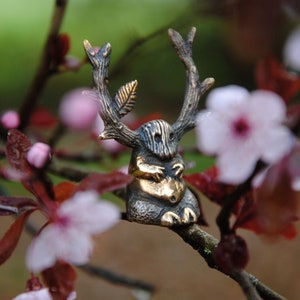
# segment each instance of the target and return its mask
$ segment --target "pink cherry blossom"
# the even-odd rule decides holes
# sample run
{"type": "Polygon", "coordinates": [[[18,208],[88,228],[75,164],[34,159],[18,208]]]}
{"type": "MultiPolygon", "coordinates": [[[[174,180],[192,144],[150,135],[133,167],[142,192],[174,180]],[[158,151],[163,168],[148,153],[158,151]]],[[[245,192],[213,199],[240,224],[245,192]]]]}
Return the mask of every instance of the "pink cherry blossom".
{"type": "Polygon", "coordinates": [[[86,89],[80,88],[82,89],[76,89],[70,92],[63,97],[59,110],[59,113],[62,121],[65,125],[74,130],[85,130],[90,129],[93,125],[98,114],[98,102],[94,95],[92,90],[86,89]]]}
{"type": "Polygon", "coordinates": [[[300,49],[300,26],[299,26],[289,35],[286,41],[283,52],[285,62],[287,65],[295,70],[300,71],[300,57],[299,53],[300,49]]]}
{"type": "Polygon", "coordinates": [[[2,116],[1,117],[1,124],[7,129],[11,129],[16,128],[19,126],[20,122],[19,114],[15,111],[11,110],[4,112],[2,116]]]}
{"type": "Polygon", "coordinates": [[[33,144],[31,148],[29,150],[27,154],[27,159],[30,164],[35,167],[39,169],[39,168],[43,168],[48,163],[51,158],[51,150],[50,146],[44,143],[38,142],[34,144],[33,144]]]}
{"type": "Polygon", "coordinates": [[[64,66],[67,69],[65,70],[73,71],[77,71],[79,70],[81,66],[81,62],[77,57],[71,56],[69,56],[69,55],[65,57],[64,66]]]}
{"type": "Polygon", "coordinates": [[[23,293],[19,295],[12,299],[15,300],[52,300],[52,298],[48,289],[47,288],[43,288],[41,289],[32,291],[23,293]]]}
{"type": "Polygon", "coordinates": [[[44,228],[38,236],[33,241],[28,250],[26,260],[28,269],[33,272],[39,272],[54,265],[57,260],[61,260],[69,263],[78,265],[86,263],[90,257],[92,252],[93,246],[91,235],[100,233],[107,230],[118,222],[120,218],[120,214],[118,208],[114,205],[106,201],[98,201],[98,194],[94,191],[90,191],[78,192],[71,198],[62,203],[56,212],[54,221],[44,228]]]}
{"type": "MultiPolygon", "coordinates": [[[[12,299],[14,300],[51,300],[53,299],[48,289],[49,288],[43,288],[41,289],[23,293],[12,299]]],[[[66,300],[75,300],[77,295],[75,291],[74,291],[70,293],[66,300]]]]}
{"type": "Polygon", "coordinates": [[[289,152],[294,141],[293,137],[289,130],[281,124],[285,118],[286,109],[283,100],[275,93],[268,91],[260,90],[250,93],[245,89],[235,85],[215,89],[209,95],[207,101],[207,110],[200,112],[197,118],[197,129],[198,146],[200,150],[209,155],[217,155],[216,162],[220,173],[219,180],[226,183],[237,184],[243,182],[251,175],[259,158],[269,164],[273,164],[289,152]]]}

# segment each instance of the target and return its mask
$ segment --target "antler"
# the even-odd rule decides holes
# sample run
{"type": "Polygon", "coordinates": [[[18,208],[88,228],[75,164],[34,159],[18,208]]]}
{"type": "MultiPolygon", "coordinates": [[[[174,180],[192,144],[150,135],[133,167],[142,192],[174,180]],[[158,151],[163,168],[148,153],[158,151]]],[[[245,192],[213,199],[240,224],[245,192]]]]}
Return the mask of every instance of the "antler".
{"type": "Polygon", "coordinates": [[[130,82],[120,88],[114,100],[111,99],[107,86],[108,78],[108,69],[110,61],[111,45],[107,43],[99,49],[92,47],[90,43],[86,40],[84,40],[84,47],[88,57],[93,67],[93,75],[95,84],[97,88],[97,93],[101,106],[100,114],[104,122],[105,127],[104,131],[99,135],[100,139],[114,139],[129,147],[136,147],[138,144],[138,135],[119,120],[133,108],[135,98],[135,94],[137,86],[137,81],[130,82]]]}
{"type": "Polygon", "coordinates": [[[173,45],[176,50],[178,56],[185,66],[187,75],[187,83],[184,100],[183,106],[179,116],[175,123],[174,122],[173,127],[178,136],[179,140],[183,135],[184,133],[195,127],[195,118],[197,113],[197,109],[200,98],[200,96],[206,92],[214,83],[214,78],[206,78],[202,83],[199,81],[199,77],[198,72],[192,57],[192,46],[196,31],[196,27],[192,27],[187,36],[187,40],[183,40],[182,36],[176,31],[172,29],[169,29],[168,32],[170,38],[173,45]]]}

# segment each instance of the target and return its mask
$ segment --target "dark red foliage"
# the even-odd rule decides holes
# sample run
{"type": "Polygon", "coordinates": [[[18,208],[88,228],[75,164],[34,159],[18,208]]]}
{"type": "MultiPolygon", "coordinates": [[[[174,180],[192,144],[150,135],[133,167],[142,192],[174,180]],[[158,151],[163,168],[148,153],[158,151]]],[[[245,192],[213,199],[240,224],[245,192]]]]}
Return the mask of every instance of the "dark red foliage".
{"type": "Polygon", "coordinates": [[[33,275],[32,276],[26,283],[26,292],[35,291],[43,288],[43,285],[40,283],[39,278],[33,275]]]}
{"type": "Polygon", "coordinates": [[[60,203],[66,200],[71,197],[74,193],[77,185],[74,183],[67,181],[65,181],[60,183],[55,186],[54,187],[55,201],[59,203],[60,203]]]}
{"type": "Polygon", "coordinates": [[[132,179],[131,175],[125,174],[117,171],[108,174],[100,173],[93,173],[89,175],[80,182],[75,191],[96,190],[100,194],[122,188],[123,187],[127,185],[132,179]]]}
{"type": "Polygon", "coordinates": [[[50,128],[57,124],[58,120],[56,116],[52,114],[49,110],[43,107],[37,107],[32,113],[30,117],[30,126],[35,126],[41,128],[50,128]]]}
{"type": "Polygon", "coordinates": [[[74,286],[76,278],[76,273],[74,269],[70,264],[63,262],[58,262],[52,267],[47,269],[42,272],[42,277],[45,284],[48,287],[52,297],[53,297],[53,300],[65,300],[70,294],[74,290],[74,286]]]}
{"type": "Polygon", "coordinates": [[[290,179],[287,173],[283,170],[279,170],[275,167],[269,171],[263,183],[253,194],[254,198],[250,198],[246,201],[239,214],[234,225],[234,229],[241,227],[251,230],[258,234],[263,234],[272,237],[282,236],[288,239],[296,238],[297,232],[294,222],[299,219],[296,215],[299,201],[297,194],[290,186],[290,179]]]}
{"type": "Polygon", "coordinates": [[[22,177],[26,177],[26,175],[30,175],[32,172],[32,170],[28,162],[26,157],[27,153],[31,146],[32,145],[28,138],[22,133],[19,131],[15,129],[11,129],[8,133],[7,138],[6,151],[6,155],[7,159],[12,167],[18,171],[20,171],[24,176],[22,177]]]}
{"type": "Polygon", "coordinates": [[[199,173],[184,175],[184,179],[193,186],[200,191],[208,198],[212,201],[222,206],[226,196],[234,190],[234,186],[218,182],[217,178],[218,174],[218,169],[214,166],[201,173],[199,173]]]}
{"type": "Polygon", "coordinates": [[[230,234],[223,236],[220,242],[216,248],[213,253],[213,257],[216,263],[224,273],[231,274],[233,270],[239,270],[245,268],[248,262],[249,258],[249,254],[248,249],[246,243],[243,238],[234,234],[230,234]]]}
{"type": "Polygon", "coordinates": [[[300,90],[300,78],[295,74],[287,72],[283,65],[273,56],[270,55],[263,58],[257,63],[255,71],[255,78],[258,89],[263,89],[272,91],[280,95],[285,101],[287,104],[300,90]]]}
{"type": "Polygon", "coordinates": [[[27,211],[21,214],[18,218],[10,227],[4,235],[0,241],[0,265],[4,263],[11,255],[15,249],[17,245],[24,227],[26,221],[28,217],[34,210],[27,210],[27,211]]]}
{"type": "Polygon", "coordinates": [[[0,196],[0,206],[1,204],[0,211],[0,216],[10,215],[19,213],[26,210],[35,208],[37,207],[37,203],[33,200],[31,198],[23,197],[4,196],[0,196]]]}
{"type": "Polygon", "coordinates": [[[68,34],[64,33],[58,35],[53,44],[52,53],[52,61],[54,66],[56,67],[64,63],[66,54],[69,52],[70,46],[70,38],[68,34]]]}

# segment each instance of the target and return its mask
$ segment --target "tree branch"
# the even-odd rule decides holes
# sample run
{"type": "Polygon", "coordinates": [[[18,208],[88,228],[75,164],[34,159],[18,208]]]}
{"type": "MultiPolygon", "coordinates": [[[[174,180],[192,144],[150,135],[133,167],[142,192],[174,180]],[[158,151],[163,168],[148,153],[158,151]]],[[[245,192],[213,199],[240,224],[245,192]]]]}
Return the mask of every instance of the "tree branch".
{"type": "Polygon", "coordinates": [[[90,275],[102,278],[114,284],[123,285],[133,288],[147,291],[151,293],[153,293],[155,289],[154,286],[143,281],[137,279],[129,278],[106,269],[96,266],[89,264],[87,264],[77,267],[90,275]]]}
{"type": "MultiPolygon", "coordinates": [[[[191,246],[204,258],[208,265],[210,267],[222,272],[219,267],[219,266],[215,264],[212,254],[214,250],[217,246],[219,242],[216,238],[201,229],[198,225],[194,224],[195,225],[173,227],[172,230],[176,233],[187,243],[191,246]]],[[[245,271],[235,271],[229,276],[234,280],[242,287],[248,299],[258,299],[251,289],[249,292],[249,283],[251,283],[255,288],[261,298],[265,300],[284,300],[285,298],[275,292],[265,285],[260,282],[257,278],[250,274],[245,271]]],[[[227,277],[229,275],[224,273],[227,277]]]]}
{"type": "Polygon", "coordinates": [[[19,128],[22,129],[27,126],[30,118],[31,113],[34,109],[36,105],[38,99],[45,85],[50,74],[50,68],[53,52],[53,46],[58,36],[64,15],[66,7],[68,0],[55,0],[55,6],[48,35],[40,62],[32,82],[20,108],[19,112],[20,116],[20,124],[19,128]]]}

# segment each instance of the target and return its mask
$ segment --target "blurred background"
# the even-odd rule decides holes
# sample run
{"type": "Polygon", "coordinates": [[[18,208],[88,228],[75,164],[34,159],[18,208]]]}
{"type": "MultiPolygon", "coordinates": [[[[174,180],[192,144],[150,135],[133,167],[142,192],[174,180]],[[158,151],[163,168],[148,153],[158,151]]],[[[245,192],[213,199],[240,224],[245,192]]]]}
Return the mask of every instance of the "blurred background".
{"type": "MultiPolygon", "coordinates": [[[[60,32],[69,34],[71,42],[69,54],[81,60],[85,57],[82,42],[86,38],[95,46],[110,42],[112,46],[110,73],[110,89],[113,94],[123,83],[136,79],[139,83],[135,113],[140,116],[159,111],[169,122],[175,119],[181,107],[185,88],[185,71],[168,39],[167,30],[170,26],[185,35],[191,26],[196,26],[197,32],[193,48],[194,58],[201,78],[215,77],[217,86],[232,84],[242,85],[250,90],[255,89],[254,73],[255,65],[264,55],[272,53],[281,59],[283,46],[287,36],[299,21],[300,4],[298,0],[163,0],[70,0],[60,32]]],[[[122,222],[106,233],[97,246],[93,261],[97,264],[122,274],[148,281],[158,288],[152,300],[173,299],[243,299],[243,295],[236,283],[216,271],[209,269],[200,256],[171,231],[165,229],[122,222]]],[[[30,85],[39,61],[49,27],[55,1],[45,0],[13,0],[0,2],[0,110],[18,109],[30,85]]],[[[251,233],[242,231],[249,245],[251,258],[248,270],[272,288],[290,299],[299,299],[300,262],[298,258],[300,247],[299,239],[294,241],[278,240],[267,241],[251,233]]],[[[39,100],[39,104],[49,108],[55,115],[63,94],[72,89],[93,85],[90,65],[86,64],[75,72],[64,72],[50,78],[39,100]]],[[[25,250],[31,238],[25,234],[12,258],[0,268],[0,299],[10,299],[24,290],[25,282],[29,276],[24,265],[25,250]]],[[[90,277],[79,272],[77,283],[78,299],[134,299],[130,289],[113,285],[103,280],[90,277]]],[[[203,204],[210,226],[207,231],[219,236],[213,221],[219,208],[203,200],[203,204]]],[[[4,232],[11,220],[0,220],[0,233],[4,232]]]]}

